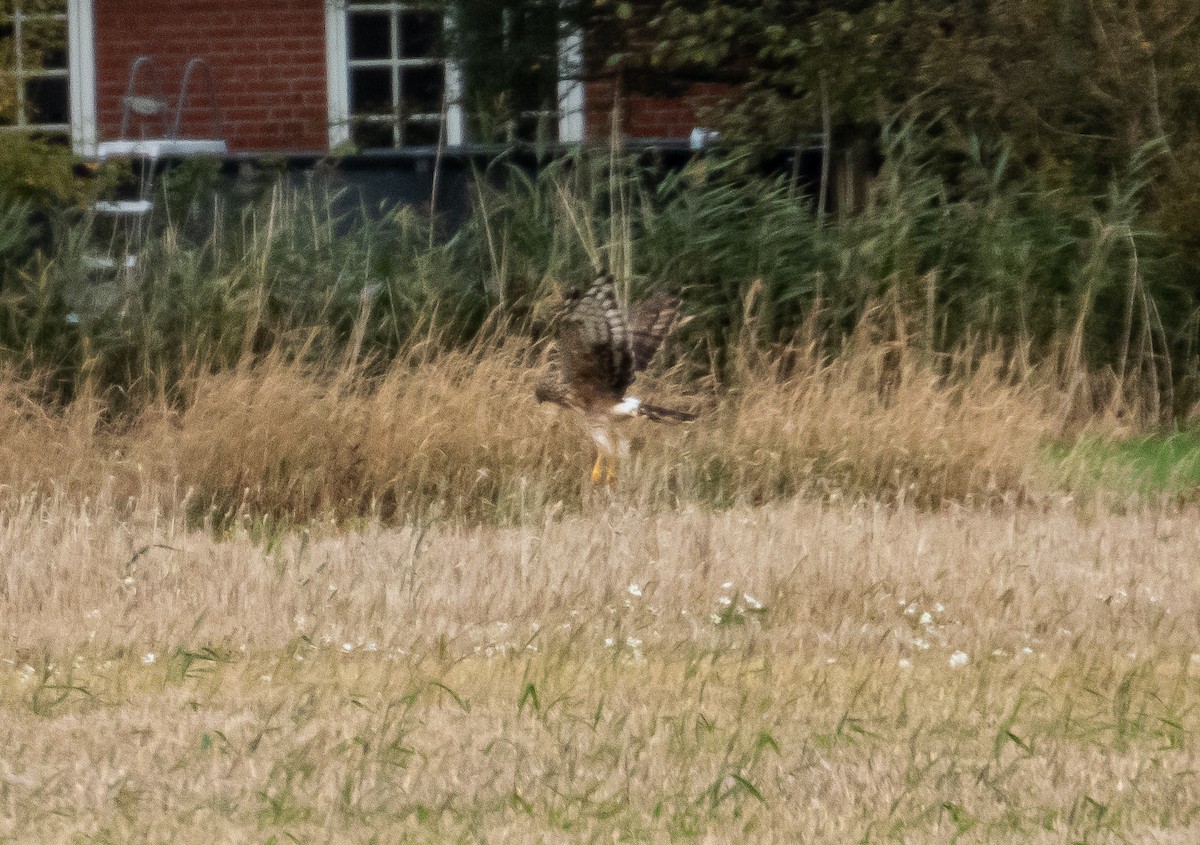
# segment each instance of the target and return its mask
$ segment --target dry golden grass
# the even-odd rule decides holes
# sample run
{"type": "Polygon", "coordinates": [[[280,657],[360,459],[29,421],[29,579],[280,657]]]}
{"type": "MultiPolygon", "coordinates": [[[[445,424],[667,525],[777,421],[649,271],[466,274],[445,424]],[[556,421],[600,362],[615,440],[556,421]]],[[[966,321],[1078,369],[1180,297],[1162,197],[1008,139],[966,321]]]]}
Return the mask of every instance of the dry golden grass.
{"type": "MultiPolygon", "coordinates": [[[[12,492],[49,491],[65,483],[82,495],[108,490],[117,498],[186,494],[194,516],[209,515],[221,524],[265,515],[301,523],[314,518],[376,516],[399,522],[440,517],[513,524],[562,510],[577,511],[589,496],[590,440],[576,418],[533,401],[536,351],[516,341],[496,341],[471,350],[411,354],[377,376],[270,357],[226,372],[196,377],[182,407],[151,402],[132,424],[99,426],[98,402],[83,399],[57,415],[43,412],[14,385],[0,399],[0,456],[12,492]]],[[[686,380],[677,372],[659,373],[634,386],[647,398],[700,411],[700,421],[682,428],[635,421],[620,429],[633,445],[617,491],[622,501],[659,509],[690,502],[722,506],[784,499],[800,493],[919,502],[996,502],[1038,489],[1039,449],[1055,430],[1052,395],[1030,383],[1008,384],[996,362],[985,358],[964,368],[969,374],[947,378],[911,356],[865,345],[828,361],[802,349],[787,353],[788,372],[768,360],[742,362],[732,382],[717,390],[712,378],[686,380]]]]}
{"type": "Polygon", "coordinates": [[[592,504],[586,514],[510,528],[435,525],[289,533],[266,543],[240,530],[222,540],[189,529],[178,505],[145,503],[124,514],[108,500],[81,505],[62,498],[9,502],[0,515],[0,839],[13,842],[472,841],[933,842],[1193,842],[1200,822],[1200,616],[1200,577],[1194,564],[1200,524],[1196,514],[1087,515],[1074,507],[921,510],[909,505],[791,503],[653,514],[618,502],[592,504]]]}
{"type": "Polygon", "coordinates": [[[826,362],[798,350],[767,362],[747,355],[729,389],[687,388],[675,372],[649,377],[643,395],[702,411],[689,428],[629,427],[632,454],[613,490],[588,489],[588,445],[572,418],[535,406],[528,348],[504,343],[486,349],[410,356],[378,376],[270,359],[195,381],[182,408],[153,404],[117,426],[91,398],[52,414],[34,401],[38,387],[9,379],[0,400],[0,467],[8,482],[0,502],[0,842],[410,841],[995,842],[1194,841],[1200,806],[1197,746],[1200,637],[1197,513],[1146,508],[1118,516],[1053,492],[1038,452],[1055,429],[1055,394],[1028,382],[1012,386],[987,359],[940,377],[915,357],[867,347],[826,362]]]}

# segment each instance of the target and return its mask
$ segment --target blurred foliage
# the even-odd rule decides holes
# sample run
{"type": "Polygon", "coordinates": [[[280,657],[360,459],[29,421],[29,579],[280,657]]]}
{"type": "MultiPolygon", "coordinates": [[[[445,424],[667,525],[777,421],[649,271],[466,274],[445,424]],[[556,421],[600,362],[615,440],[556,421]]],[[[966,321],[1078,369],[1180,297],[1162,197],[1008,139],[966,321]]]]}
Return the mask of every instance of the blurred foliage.
{"type": "Polygon", "coordinates": [[[1195,107],[1200,88],[1200,7],[1189,0],[1071,0],[1050,4],[1035,0],[943,0],[934,3],[909,0],[773,0],[668,0],[649,24],[656,40],[652,63],[685,76],[701,74],[737,85],[729,100],[709,116],[732,145],[768,150],[796,143],[821,130],[821,87],[824,80],[834,127],[843,142],[856,135],[875,136],[879,126],[896,116],[937,117],[929,136],[943,154],[937,166],[951,176],[976,141],[1004,151],[1012,177],[1036,174],[1046,187],[1085,203],[1102,194],[1112,177],[1129,173],[1132,161],[1151,143],[1159,154],[1142,170],[1148,184],[1138,207],[1156,223],[1191,243],[1200,235],[1200,218],[1180,219],[1177,210],[1200,202],[1200,184],[1192,177],[1200,166],[1200,114],[1195,107]]]}
{"type": "Polygon", "coordinates": [[[84,167],[68,146],[58,139],[18,133],[4,136],[4,143],[0,145],[0,193],[13,199],[24,200],[43,210],[67,207],[79,207],[93,199],[100,188],[89,169],[84,167]]]}
{"type": "Polygon", "coordinates": [[[587,282],[594,266],[612,267],[631,300],[656,287],[683,291],[690,317],[683,349],[729,373],[747,333],[760,345],[784,345],[805,333],[836,345],[872,315],[880,343],[913,345],[935,358],[980,341],[1006,348],[1021,362],[1054,359],[1107,374],[1117,393],[1133,393],[1157,417],[1188,411],[1200,388],[1196,278],[1200,275],[1200,120],[1194,107],[1200,86],[1197,12],[1182,0],[1073,0],[1052,6],[1027,0],[774,2],[671,0],[663,4],[593,0],[547,8],[545,0],[455,1],[458,19],[447,40],[498,105],[494,120],[512,122],[516,109],[536,106],[504,94],[545,80],[547,43],[574,25],[594,33],[583,72],[633,90],[716,80],[739,86],[718,115],[725,147],[669,174],[606,150],[541,162],[536,173],[499,158],[470,184],[471,212],[455,232],[408,206],[361,214],[318,169],[302,180],[269,166],[231,186],[214,162],[196,162],[165,177],[137,272],[78,309],[79,290],[98,290],[82,259],[91,222],[64,211],[107,183],[108,173],[82,181],[68,150],[30,137],[0,147],[0,257],[5,258],[0,345],[29,363],[61,372],[63,384],[168,391],[196,370],[220,370],[268,350],[385,362],[434,325],[439,344],[458,344],[497,324],[543,334],[552,290],[587,282]],[[755,175],[757,156],[795,143],[821,127],[821,85],[827,90],[838,145],[870,144],[876,161],[852,212],[820,217],[792,178],[755,175]],[[40,241],[22,228],[44,208],[56,237],[40,241]],[[511,54],[495,66],[481,59],[500,50],[511,54]]]}
{"type": "Polygon", "coordinates": [[[587,284],[595,266],[611,267],[630,302],[660,288],[682,293],[690,319],[673,353],[707,371],[733,376],[746,345],[779,349],[799,338],[816,338],[831,355],[869,319],[877,343],[915,348],[935,360],[974,344],[1006,349],[1018,368],[1061,358],[1068,367],[1104,371],[1149,414],[1184,413],[1195,400],[1196,314],[1189,264],[1161,232],[1147,228],[1139,212],[1153,150],[1087,204],[1065,201],[1034,173],[1013,173],[1011,159],[975,140],[952,180],[943,172],[929,122],[906,121],[882,127],[883,166],[860,213],[819,222],[788,178],[750,177],[736,159],[701,158],[671,175],[629,159],[581,154],[550,163],[535,173],[501,161],[475,176],[471,212],[451,236],[438,236],[438,221],[406,205],[367,214],[334,186],[337,173],[315,172],[303,180],[269,175],[213,186],[214,172],[199,166],[168,173],[137,268],[103,300],[81,309],[74,291],[100,290],[83,257],[90,224],[60,216],[49,247],[6,266],[0,345],[34,366],[59,372],[63,384],[171,394],[199,372],[216,372],[267,352],[384,366],[425,334],[439,348],[454,347],[495,329],[544,336],[560,290],[587,284]]]}

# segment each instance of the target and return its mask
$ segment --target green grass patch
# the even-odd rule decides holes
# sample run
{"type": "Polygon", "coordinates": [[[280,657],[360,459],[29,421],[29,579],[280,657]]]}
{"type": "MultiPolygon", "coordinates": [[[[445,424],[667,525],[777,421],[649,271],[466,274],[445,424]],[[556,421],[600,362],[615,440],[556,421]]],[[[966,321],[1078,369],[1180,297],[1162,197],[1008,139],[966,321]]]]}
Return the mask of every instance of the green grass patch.
{"type": "Polygon", "coordinates": [[[1057,444],[1049,449],[1049,458],[1062,470],[1064,484],[1069,490],[1084,492],[1111,492],[1147,496],[1168,496],[1193,498],[1200,489],[1200,430],[1190,430],[1166,436],[1142,436],[1119,439],[1091,437],[1083,438],[1071,445],[1057,444]]]}

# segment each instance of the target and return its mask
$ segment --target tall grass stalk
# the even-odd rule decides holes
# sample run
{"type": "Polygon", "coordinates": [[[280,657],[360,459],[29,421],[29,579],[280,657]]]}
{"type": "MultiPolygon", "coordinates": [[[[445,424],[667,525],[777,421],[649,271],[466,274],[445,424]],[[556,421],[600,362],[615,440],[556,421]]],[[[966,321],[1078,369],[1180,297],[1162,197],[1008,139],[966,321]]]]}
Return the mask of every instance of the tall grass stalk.
{"type": "Polygon", "coordinates": [[[693,504],[728,506],[785,499],[799,494],[880,498],[925,504],[1014,500],[1048,489],[1039,475],[1039,448],[1054,434],[1054,389],[1034,379],[1012,383],[1001,355],[963,353],[942,373],[917,352],[876,343],[865,325],[838,357],[825,357],[819,338],[766,353],[747,343],[734,374],[701,378],[687,361],[647,375],[638,386],[642,395],[699,412],[700,421],[683,429],[633,421],[618,431],[632,446],[615,489],[594,488],[587,477],[591,444],[582,422],[569,412],[552,412],[532,399],[544,349],[499,329],[467,346],[449,349],[433,327],[390,362],[315,359],[308,348],[246,356],[234,366],[215,371],[194,360],[173,394],[158,394],[106,424],[103,403],[83,395],[58,412],[34,411],[36,386],[11,380],[1,420],[13,493],[52,489],[67,482],[81,496],[109,488],[135,498],[152,489],[187,489],[194,516],[225,524],[266,515],[291,521],[376,516],[405,523],[435,517],[516,524],[613,496],[655,510],[693,504]]]}
{"type": "Polygon", "coordinates": [[[699,157],[677,172],[651,173],[627,156],[582,154],[543,165],[535,174],[499,161],[474,178],[471,211],[456,233],[430,241],[433,220],[406,206],[369,214],[317,172],[297,182],[242,183],[216,203],[179,199],[187,179],[165,180],[171,210],[145,248],[136,292],[91,299],[87,309],[72,304],[98,286],[84,271],[81,226],[63,219],[54,250],[5,269],[6,317],[0,345],[27,373],[52,368],[67,397],[87,378],[93,387],[113,390],[135,407],[141,394],[186,393],[179,385],[191,372],[217,373],[242,367],[247,357],[306,352],[313,362],[364,359],[385,370],[431,324],[444,347],[471,343],[485,325],[501,322],[520,334],[538,337],[546,328],[551,291],[586,283],[598,266],[615,270],[630,301],[661,288],[682,293],[690,319],[675,353],[722,380],[747,324],[763,347],[790,343],[811,324],[826,355],[836,355],[869,317],[882,344],[920,349],[934,368],[964,348],[1003,348],[1014,377],[1054,361],[1067,381],[1080,379],[1070,416],[1085,419],[1104,410],[1152,421],[1186,415],[1192,403],[1194,361],[1195,305],[1174,274],[1179,266],[1139,224],[1138,171],[1117,179],[1110,194],[1079,204],[1009,172],[1004,152],[972,141],[954,181],[929,164],[930,140],[920,125],[890,126],[884,138],[884,163],[859,214],[822,220],[786,178],[747,176],[735,161],[699,157]],[[755,319],[748,324],[742,311],[751,287],[757,286],[755,319]]]}

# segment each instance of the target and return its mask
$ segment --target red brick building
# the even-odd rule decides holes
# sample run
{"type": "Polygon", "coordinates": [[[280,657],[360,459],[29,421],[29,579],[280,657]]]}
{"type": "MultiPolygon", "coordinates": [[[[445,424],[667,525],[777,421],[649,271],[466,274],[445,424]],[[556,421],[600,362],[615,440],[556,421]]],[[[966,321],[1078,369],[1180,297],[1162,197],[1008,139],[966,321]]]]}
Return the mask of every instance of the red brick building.
{"type": "MultiPolygon", "coordinates": [[[[478,147],[521,140],[572,143],[610,139],[613,96],[605,82],[582,82],[583,35],[497,12],[494,19],[476,20],[476,31],[493,46],[541,32],[542,60],[527,62],[497,84],[501,73],[471,60],[455,60],[444,54],[448,29],[444,17],[410,2],[335,0],[8,0],[4,25],[12,38],[18,94],[10,125],[68,132],[78,153],[94,155],[100,142],[143,137],[224,138],[231,154],[321,154],[334,149],[383,150],[433,148],[441,137],[450,148],[478,147]],[[67,50],[48,51],[35,41],[64,36],[67,50]],[[181,86],[190,61],[188,87],[178,114],[181,86]],[[139,57],[148,57],[132,77],[131,69],[139,57]]],[[[697,86],[680,97],[629,96],[618,110],[625,138],[685,142],[697,124],[696,108],[720,97],[718,88],[697,86]]]]}

